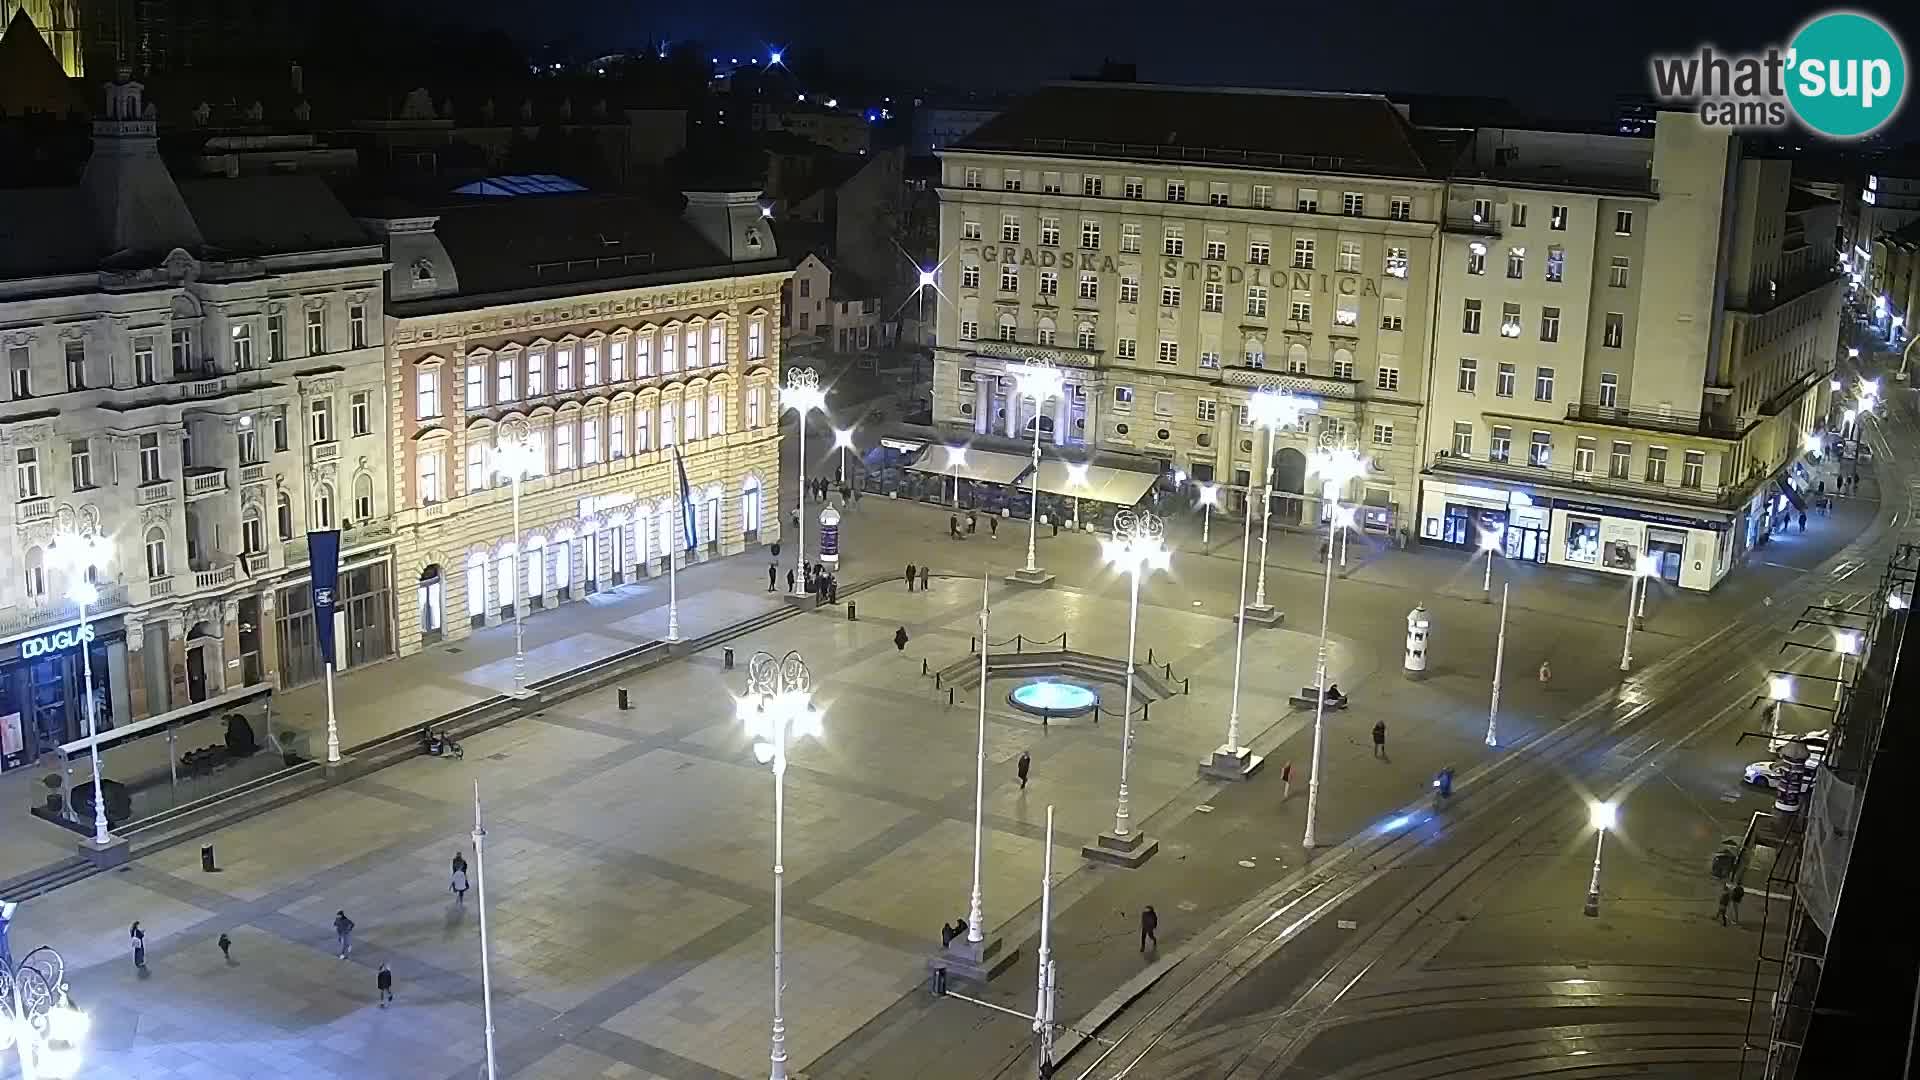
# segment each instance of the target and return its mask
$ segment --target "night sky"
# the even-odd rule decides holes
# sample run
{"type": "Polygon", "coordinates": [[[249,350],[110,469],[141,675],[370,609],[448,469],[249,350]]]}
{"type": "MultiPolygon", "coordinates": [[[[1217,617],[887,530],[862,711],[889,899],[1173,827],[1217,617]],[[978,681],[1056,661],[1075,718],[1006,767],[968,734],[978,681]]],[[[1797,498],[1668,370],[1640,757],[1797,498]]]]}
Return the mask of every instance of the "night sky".
{"type": "MultiPolygon", "coordinates": [[[[1103,57],[1137,63],[1140,80],[1343,90],[1419,91],[1504,96],[1541,111],[1605,114],[1614,94],[1647,92],[1646,56],[1655,51],[1691,51],[1706,42],[1731,50],[1784,42],[1803,21],[1831,6],[1777,2],[1703,3],[1686,0],[1581,0],[1575,3],[1397,2],[1248,3],[1243,0],[1115,0],[1036,3],[1031,0],[820,0],[810,3],[733,0],[724,4],[545,0],[535,28],[521,0],[427,0],[471,23],[508,29],[529,46],[549,39],[589,54],[639,46],[654,37],[699,39],[721,54],[761,45],[825,48],[833,62],[926,83],[1011,90],[1097,68],[1103,57]]],[[[1891,23],[1907,44],[1910,74],[1920,39],[1920,5],[1883,3],[1857,7],[1891,23]]],[[[1903,136],[1920,129],[1920,110],[1909,104],[1897,124],[1903,136]]]]}

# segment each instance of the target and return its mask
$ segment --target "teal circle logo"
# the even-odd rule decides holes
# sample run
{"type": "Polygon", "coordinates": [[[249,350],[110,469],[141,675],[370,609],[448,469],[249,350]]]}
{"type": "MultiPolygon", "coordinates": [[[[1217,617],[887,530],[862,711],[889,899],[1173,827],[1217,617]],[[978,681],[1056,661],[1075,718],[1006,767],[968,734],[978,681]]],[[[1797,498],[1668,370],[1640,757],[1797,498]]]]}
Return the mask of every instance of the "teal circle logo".
{"type": "Polygon", "coordinates": [[[1904,52],[1898,38],[1876,18],[1855,12],[1829,12],[1806,23],[1791,40],[1785,90],[1791,107],[1803,123],[1814,132],[1834,138],[1858,138],[1874,132],[1893,118],[1903,101],[1907,75],[1904,52]]]}

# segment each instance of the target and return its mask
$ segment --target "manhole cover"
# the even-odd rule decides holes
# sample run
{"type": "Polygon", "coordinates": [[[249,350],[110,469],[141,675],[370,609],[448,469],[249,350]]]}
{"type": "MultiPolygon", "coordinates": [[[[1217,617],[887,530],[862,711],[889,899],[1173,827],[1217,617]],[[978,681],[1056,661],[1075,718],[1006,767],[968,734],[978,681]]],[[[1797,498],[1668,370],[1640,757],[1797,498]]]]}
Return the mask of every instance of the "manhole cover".
{"type": "Polygon", "coordinates": [[[509,759],[509,754],[505,752],[500,752],[486,756],[487,760],[502,761],[509,759]]]}

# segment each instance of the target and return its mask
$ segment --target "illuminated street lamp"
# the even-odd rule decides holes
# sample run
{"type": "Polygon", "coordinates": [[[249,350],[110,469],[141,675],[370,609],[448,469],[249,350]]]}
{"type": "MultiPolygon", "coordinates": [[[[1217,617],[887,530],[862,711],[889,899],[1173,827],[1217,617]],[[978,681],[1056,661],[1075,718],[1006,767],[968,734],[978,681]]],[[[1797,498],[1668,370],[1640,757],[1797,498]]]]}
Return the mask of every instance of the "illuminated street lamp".
{"type": "Polygon", "coordinates": [[[1590,823],[1596,832],[1596,849],[1583,913],[1591,918],[1599,915],[1599,887],[1602,849],[1606,832],[1617,826],[1617,805],[1612,802],[1595,802],[1590,805],[1590,823]]]}
{"type": "Polygon", "coordinates": [[[789,739],[801,737],[819,737],[822,733],[820,714],[811,701],[812,683],[809,668],[796,650],[777,658],[766,652],[757,652],[748,663],[748,693],[738,701],[738,713],[748,736],[753,739],[756,759],[770,767],[774,777],[775,807],[773,872],[774,886],[773,917],[773,995],[770,1080],[787,1080],[786,1030],[782,1008],[783,989],[784,775],[787,769],[789,739]]]}
{"type": "Polygon", "coordinates": [[[780,403],[783,410],[790,409],[797,413],[798,446],[797,457],[797,476],[799,491],[798,531],[795,545],[796,581],[806,580],[805,544],[806,532],[806,476],[804,460],[806,418],[811,411],[824,411],[825,395],[819,386],[818,373],[810,368],[797,368],[788,370],[786,384],[780,391],[780,403]]]}
{"type": "Polygon", "coordinates": [[[1835,701],[1840,702],[1845,686],[1847,658],[1858,654],[1861,644],[1861,635],[1856,631],[1836,631],[1834,635],[1835,649],[1838,655],[1839,663],[1838,675],[1835,684],[1835,701]]]}
{"type": "Polygon", "coordinates": [[[1284,392],[1262,390],[1251,395],[1247,404],[1250,422],[1266,431],[1264,460],[1262,466],[1262,560],[1257,580],[1254,607],[1266,610],[1265,590],[1271,517],[1273,439],[1276,429],[1298,423],[1301,413],[1317,409],[1318,403],[1314,399],[1284,392]]]}
{"type": "Polygon", "coordinates": [[[1909,607],[1909,603],[1907,599],[1896,592],[1891,592],[1887,595],[1886,604],[1889,610],[1904,610],[1909,607]]]}
{"type": "Polygon", "coordinates": [[[1483,602],[1490,603],[1491,570],[1495,554],[1500,550],[1503,542],[1503,529],[1483,530],[1480,534],[1480,547],[1486,554],[1486,565],[1483,577],[1483,602]]]}
{"type": "Polygon", "coordinates": [[[1503,600],[1497,637],[1496,658],[1491,687],[1491,696],[1488,726],[1484,742],[1488,748],[1498,748],[1497,720],[1500,698],[1510,583],[1503,582],[1503,600]]]}
{"type": "MultiPolygon", "coordinates": [[[[1309,793],[1303,844],[1310,851],[1315,845],[1315,829],[1317,818],[1317,796],[1320,789],[1324,714],[1326,704],[1328,636],[1333,561],[1329,550],[1324,577],[1322,623],[1317,651],[1315,682],[1315,713],[1309,783],[1309,793]]],[[[1355,518],[1353,508],[1336,503],[1330,513],[1330,529],[1350,526],[1355,518]]]]}
{"type": "Polygon", "coordinates": [[[81,1061],[80,1046],[91,1024],[88,1017],[73,1006],[68,993],[63,958],[50,947],[40,946],[27,953],[16,965],[9,957],[0,957],[0,1048],[0,1053],[11,1047],[17,1052],[22,1080],[65,1080],[78,1074],[81,1061]]]}
{"type": "Polygon", "coordinates": [[[1171,560],[1164,542],[1164,523],[1159,517],[1145,511],[1122,509],[1115,517],[1112,538],[1102,541],[1103,561],[1127,571],[1130,580],[1127,658],[1123,711],[1122,748],[1119,791],[1111,846],[1131,853],[1141,842],[1130,826],[1128,772],[1133,740],[1131,711],[1134,687],[1134,659],[1138,617],[1140,580],[1146,570],[1166,570],[1171,560]]]}
{"type": "MultiPolygon", "coordinates": [[[[1203,770],[1207,775],[1223,779],[1244,779],[1250,776],[1262,762],[1240,743],[1239,707],[1247,610],[1246,597],[1251,534],[1251,510],[1253,503],[1253,493],[1250,484],[1247,493],[1247,512],[1243,517],[1242,565],[1240,569],[1233,677],[1226,742],[1215,750],[1211,759],[1203,764],[1203,770]]],[[[1203,502],[1208,493],[1203,490],[1203,502]]]]}
{"type": "MultiPolygon", "coordinates": [[[[94,814],[94,847],[104,849],[113,843],[106,812],[97,735],[97,708],[91,668],[91,630],[88,623],[88,608],[99,601],[99,592],[94,579],[98,569],[110,562],[112,547],[96,533],[67,532],[56,538],[50,549],[53,561],[68,583],[68,597],[77,605],[78,613],[75,634],[80,640],[86,715],[92,777],[92,799],[94,814]]],[[[329,708],[329,761],[337,760],[337,731],[329,708]]]]}
{"type": "Polygon", "coordinates": [[[1219,493],[1219,485],[1212,483],[1202,483],[1197,486],[1199,504],[1203,510],[1203,548],[1210,543],[1210,517],[1212,508],[1218,505],[1219,493]]]}
{"type": "Polygon", "coordinates": [[[851,476],[847,469],[846,454],[848,450],[854,448],[854,443],[853,439],[854,429],[839,429],[834,430],[835,442],[835,448],[840,451],[840,459],[839,474],[842,483],[849,483],[851,476]]]}
{"type": "Polygon", "coordinates": [[[953,479],[952,507],[958,510],[958,494],[959,470],[965,466],[966,462],[967,449],[963,446],[947,446],[945,448],[947,470],[953,479]]]}
{"type": "Polygon", "coordinates": [[[1823,448],[1823,444],[1819,434],[1809,432],[1804,435],[1803,442],[1804,451],[1811,456],[1817,457],[1823,448]]]}
{"type": "Polygon", "coordinates": [[[1040,462],[1040,419],[1047,401],[1062,396],[1064,389],[1064,374],[1056,365],[1036,361],[1008,366],[1015,381],[1017,395],[1032,398],[1034,404],[1032,456],[1030,485],[1031,493],[1029,538],[1025,574],[1034,577],[1040,573],[1036,563],[1038,481],[1040,462]]]}
{"type": "MultiPolygon", "coordinates": [[[[526,678],[522,610],[526,580],[522,563],[523,541],[521,533],[521,491],[523,477],[539,473],[539,452],[533,442],[529,425],[524,421],[514,421],[508,425],[492,454],[492,468],[495,473],[505,473],[511,480],[512,533],[514,629],[515,639],[514,695],[526,695],[526,678]]],[[[677,636],[677,605],[669,599],[670,640],[677,636]]],[[[336,736],[330,730],[329,761],[338,760],[332,754],[336,736]]]]}
{"type": "Polygon", "coordinates": [[[1080,520],[1078,514],[1078,489],[1089,486],[1089,463],[1068,463],[1066,467],[1069,485],[1076,490],[1072,497],[1073,501],[1073,529],[1077,532],[1080,527],[1080,520]]]}
{"type": "Polygon", "coordinates": [[[1627,608],[1626,627],[1620,666],[1622,672],[1631,671],[1631,642],[1636,614],[1636,601],[1638,592],[1643,586],[1644,579],[1657,572],[1658,562],[1651,556],[1642,554],[1635,557],[1635,564],[1632,570],[1627,608]]]}

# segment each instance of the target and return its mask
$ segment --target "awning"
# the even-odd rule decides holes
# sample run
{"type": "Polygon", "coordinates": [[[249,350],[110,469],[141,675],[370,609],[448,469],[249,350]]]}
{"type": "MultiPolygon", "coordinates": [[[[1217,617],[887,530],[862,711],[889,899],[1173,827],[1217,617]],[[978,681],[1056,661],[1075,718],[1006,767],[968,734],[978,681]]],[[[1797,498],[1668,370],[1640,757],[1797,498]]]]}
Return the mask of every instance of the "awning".
{"type": "Polygon", "coordinates": [[[1095,466],[1086,466],[1084,482],[1075,483],[1068,462],[1044,459],[1040,463],[1038,484],[1040,491],[1063,496],[1076,496],[1081,499],[1125,507],[1136,505],[1158,478],[1153,474],[1095,466]]]}
{"type": "Polygon", "coordinates": [[[914,464],[907,466],[909,470],[942,477],[958,477],[973,481],[1004,485],[1013,483],[1029,468],[1030,458],[1026,456],[968,448],[962,461],[951,466],[948,450],[943,446],[930,446],[914,464]]]}

